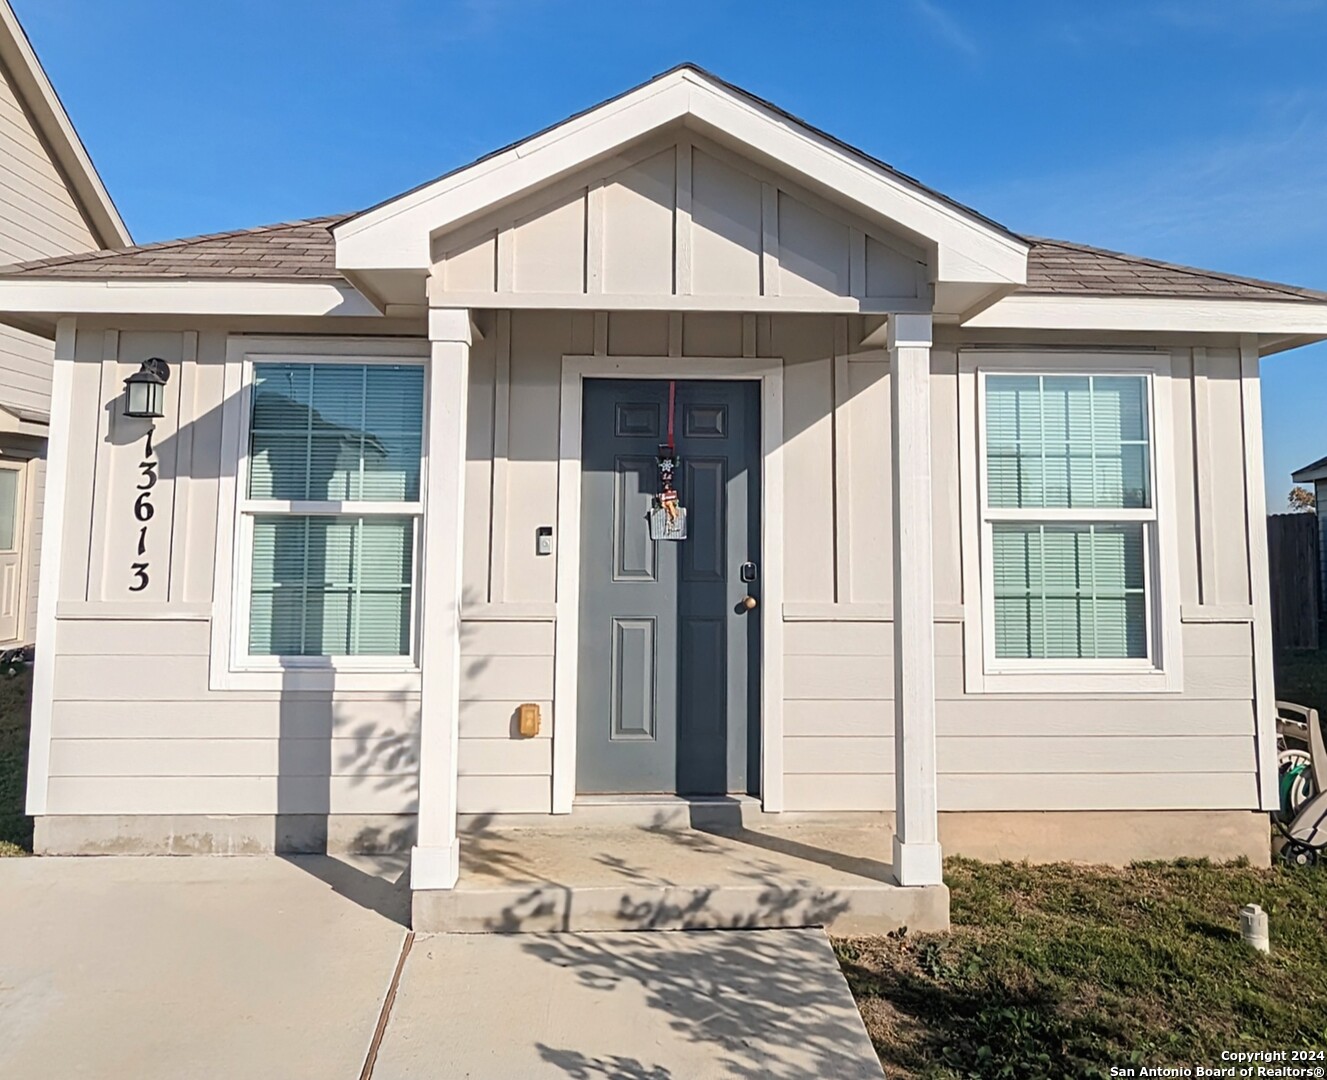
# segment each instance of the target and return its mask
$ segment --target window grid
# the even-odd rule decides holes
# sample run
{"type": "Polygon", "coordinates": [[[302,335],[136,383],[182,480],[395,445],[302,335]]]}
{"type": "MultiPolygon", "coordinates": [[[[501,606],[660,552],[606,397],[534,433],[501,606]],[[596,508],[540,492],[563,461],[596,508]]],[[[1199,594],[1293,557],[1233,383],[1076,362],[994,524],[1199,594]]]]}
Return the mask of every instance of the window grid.
{"type": "MultiPolygon", "coordinates": [[[[981,481],[986,572],[991,581],[987,636],[988,664],[1013,670],[1074,666],[1090,660],[1094,667],[1150,665],[1154,657],[1154,593],[1152,573],[1155,512],[1150,381],[1145,375],[1110,375],[1101,378],[1137,380],[1139,386],[1138,417],[1142,438],[1127,439],[1119,431],[1110,444],[1121,448],[1121,484],[1118,506],[1102,506],[1097,376],[1036,374],[1038,431],[1035,445],[1039,452],[1040,506],[1026,505],[1025,475],[1019,450],[1025,444],[1017,398],[1012,407],[1013,429],[1005,444],[1012,447],[1017,505],[991,506],[991,434],[982,439],[981,481]],[[1063,507],[1051,506],[1048,459],[1047,379],[1087,379],[1091,506],[1078,505],[1073,493],[1072,449],[1074,442],[1070,413],[1066,411],[1064,433],[1066,487],[1063,507]],[[1052,648],[1049,599],[1059,599],[1049,588],[1049,565],[1046,547],[1046,526],[1085,527],[1089,538],[1086,565],[1092,619],[1083,619],[1084,592],[1080,584],[1073,588],[1079,655],[1064,657],[1052,648]],[[996,523],[1036,529],[1039,568],[1036,594],[1028,581],[1021,592],[1001,582],[996,570],[996,523]],[[1123,529],[1131,522],[1139,529],[1141,584],[1129,586],[1127,565],[1121,568],[1123,588],[1102,596],[1098,568],[1100,552],[1096,539],[1099,528],[1123,529]],[[1029,643],[1026,655],[1000,655],[997,607],[1000,601],[1022,601],[1031,620],[1033,598],[1040,600],[1039,657],[1029,643]],[[1118,598],[1125,604],[1121,627],[1124,650],[1102,657],[1101,601],[1118,598]],[[1123,447],[1142,447],[1143,454],[1141,506],[1131,506],[1123,447]],[[1142,598],[1141,655],[1130,645],[1129,597],[1142,598]],[[1091,652],[1081,647],[1086,632],[1091,634],[1091,652]]],[[[990,390],[992,378],[1027,377],[1009,373],[983,373],[983,426],[990,426],[990,390]]],[[[1083,570],[1081,553],[1075,544],[1074,569],[1077,583],[1083,570]]]]}

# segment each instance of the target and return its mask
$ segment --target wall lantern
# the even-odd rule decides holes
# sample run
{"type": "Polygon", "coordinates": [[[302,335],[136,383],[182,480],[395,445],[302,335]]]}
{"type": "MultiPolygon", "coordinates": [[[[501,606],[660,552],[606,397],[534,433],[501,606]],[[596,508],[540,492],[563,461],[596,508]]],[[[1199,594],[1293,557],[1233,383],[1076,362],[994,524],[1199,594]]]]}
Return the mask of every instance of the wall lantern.
{"type": "Polygon", "coordinates": [[[125,415],[129,417],[154,419],[164,417],[164,389],[169,377],[169,368],[165,361],[159,358],[151,358],[143,362],[139,371],[125,379],[125,415]]]}

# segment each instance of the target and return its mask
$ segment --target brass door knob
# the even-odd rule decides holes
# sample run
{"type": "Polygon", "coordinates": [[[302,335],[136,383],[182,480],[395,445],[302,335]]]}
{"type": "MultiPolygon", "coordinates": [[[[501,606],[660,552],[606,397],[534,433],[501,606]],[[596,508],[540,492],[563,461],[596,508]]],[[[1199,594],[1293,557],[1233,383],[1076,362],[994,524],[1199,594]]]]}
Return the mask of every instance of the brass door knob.
{"type": "Polygon", "coordinates": [[[748,611],[755,609],[757,606],[758,602],[755,597],[748,595],[742,600],[742,606],[748,611]]]}

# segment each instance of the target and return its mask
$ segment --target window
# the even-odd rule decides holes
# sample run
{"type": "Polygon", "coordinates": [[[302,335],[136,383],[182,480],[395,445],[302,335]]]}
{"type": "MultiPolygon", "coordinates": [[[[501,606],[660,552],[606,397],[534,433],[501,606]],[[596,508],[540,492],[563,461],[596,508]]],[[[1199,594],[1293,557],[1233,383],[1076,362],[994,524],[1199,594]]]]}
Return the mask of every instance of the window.
{"type": "Polygon", "coordinates": [[[1147,670],[1158,666],[1156,585],[1153,572],[1157,535],[1149,375],[1141,374],[1085,375],[989,373],[984,374],[982,526],[986,616],[986,659],[988,671],[1054,671],[1147,670]]]}
{"type": "Polygon", "coordinates": [[[19,504],[19,470],[12,468],[0,468],[0,551],[12,552],[17,550],[17,531],[19,504]]]}
{"type": "Polygon", "coordinates": [[[246,461],[238,504],[241,570],[248,618],[239,635],[240,650],[250,658],[411,657],[414,649],[416,559],[420,519],[424,373],[421,364],[319,361],[315,362],[254,362],[249,386],[246,461]]]}

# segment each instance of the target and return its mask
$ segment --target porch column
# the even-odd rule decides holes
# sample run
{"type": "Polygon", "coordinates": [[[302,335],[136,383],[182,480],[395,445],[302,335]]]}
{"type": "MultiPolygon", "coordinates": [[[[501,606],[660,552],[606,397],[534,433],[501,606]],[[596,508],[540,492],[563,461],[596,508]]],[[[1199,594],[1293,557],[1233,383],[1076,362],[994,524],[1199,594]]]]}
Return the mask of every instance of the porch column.
{"type": "Polygon", "coordinates": [[[894,717],[896,823],[893,847],[893,872],[900,885],[934,885],[942,881],[941,854],[938,838],[935,708],[931,458],[930,365],[932,322],[930,315],[890,315],[887,338],[890,360],[893,489],[894,717]]]}
{"type": "Polygon", "coordinates": [[[422,548],[417,571],[420,584],[420,650],[421,684],[417,842],[411,857],[411,889],[449,889],[455,885],[459,871],[459,846],[457,834],[457,761],[459,734],[460,618],[466,424],[471,325],[469,310],[437,308],[429,311],[430,360],[427,385],[425,473],[422,548]]]}

